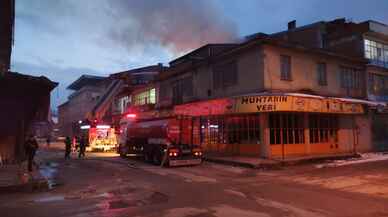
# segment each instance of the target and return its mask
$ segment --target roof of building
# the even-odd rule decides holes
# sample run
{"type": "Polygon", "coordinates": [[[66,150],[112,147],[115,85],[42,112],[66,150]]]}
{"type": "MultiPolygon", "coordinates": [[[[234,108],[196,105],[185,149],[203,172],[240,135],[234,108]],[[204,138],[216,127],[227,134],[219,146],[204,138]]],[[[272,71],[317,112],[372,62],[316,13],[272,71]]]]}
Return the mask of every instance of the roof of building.
{"type": "Polygon", "coordinates": [[[51,90],[55,88],[58,84],[57,82],[54,82],[44,76],[35,76],[23,74],[16,72],[7,72],[4,74],[5,75],[0,77],[0,81],[9,82],[20,82],[20,83],[24,82],[24,83],[28,82],[28,84],[35,85],[44,86],[48,87],[51,90]]]}
{"type": "Polygon", "coordinates": [[[177,64],[186,59],[201,59],[216,55],[221,52],[229,48],[233,48],[239,45],[236,43],[219,43],[217,44],[206,44],[196,49],[191,51],[188,53],[173,60],[169,62],[170,66],[173,65],[177,64]],[[224,49],[214,52],[210,53],[210,49],[207,53],[206,56],[201,55],[201,52],[207,49],[216,48],[214,47],[219,47],[224,49]]]}
{"type": "Polygon", "coordinates": [[[83,86],[90,85],[95,85],[107,78],[107,77],[100,76],[88,75],[83,75],[80,77],[75,81],[68,86],[67,89],[74,90],[78,90],[82,88],[83,86]]]}
{"type": "Polygon", "coordinates": [[[164,70],[169,67],[166,67],[161,64],[157,64],[155,65],[151,65],[143,67],[137,68],[132,69],[116,73],[110,74],[110,77],[117,79],[123,78],[131,74],[145,73],[154,72],[160,72],[164,70]]]}

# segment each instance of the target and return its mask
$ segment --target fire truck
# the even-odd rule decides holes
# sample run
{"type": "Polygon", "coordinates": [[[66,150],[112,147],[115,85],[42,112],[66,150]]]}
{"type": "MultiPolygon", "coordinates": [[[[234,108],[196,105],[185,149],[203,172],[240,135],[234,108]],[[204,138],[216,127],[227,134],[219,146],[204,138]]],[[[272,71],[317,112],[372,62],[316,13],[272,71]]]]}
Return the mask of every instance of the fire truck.
{"type": "Polygon", "coordinates": [[[99,124],[91,124],[87,123],[80,126],[81,132],[81,137],[85,137],[88,139],[88,143],[86,149],[86,151],[113,151],[116,149],[117,145],[117,137],[115,133],[115,129],[110,126],[111,125],[99,124]]]}
{"type": "Polygon", "coordinates": [[[175,117],[155,118],[144,120],[137,119],[135,114],[128,114],[126,120],[121,123],[121,135],[119,141],[119,146],[118,151],[121,156],[134,155],[142,156],[145,161],[156,165],[167,166],[197,165],[202,163],[202,150],[199,145],[194,144],[193,139],[193,128],[187,126],[186,120],[175,117]],[[185,127],[181,127],[185,124],[185,127]]]}

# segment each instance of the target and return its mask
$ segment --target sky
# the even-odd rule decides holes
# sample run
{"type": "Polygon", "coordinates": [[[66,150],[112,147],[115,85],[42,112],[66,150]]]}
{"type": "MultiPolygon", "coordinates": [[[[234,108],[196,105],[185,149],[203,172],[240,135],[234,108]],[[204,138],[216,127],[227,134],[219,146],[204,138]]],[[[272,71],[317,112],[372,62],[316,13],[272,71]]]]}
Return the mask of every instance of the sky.
{"type": "Polygon", "coordinates": [[[25,74],[29,74],[37,76],[43,75],[54,81],[59,82],[59,86],[52,93],[52,105],[54,109],[66,100],[70,91],[65,88],[83,74],[104,75],[157,63],[169,64],[168,62],[206,43],[224,43],[237,41],[244,36],[258,32],[270,33],[286,30],[288,21],[295,20],[299,26],[323,20],[330,20],[344,17],[355,22],[374,20],[388,24],[388,0],[202,0],[17,0],[16,1],[15,40],[12,56],[11,70],[25,74]]]}

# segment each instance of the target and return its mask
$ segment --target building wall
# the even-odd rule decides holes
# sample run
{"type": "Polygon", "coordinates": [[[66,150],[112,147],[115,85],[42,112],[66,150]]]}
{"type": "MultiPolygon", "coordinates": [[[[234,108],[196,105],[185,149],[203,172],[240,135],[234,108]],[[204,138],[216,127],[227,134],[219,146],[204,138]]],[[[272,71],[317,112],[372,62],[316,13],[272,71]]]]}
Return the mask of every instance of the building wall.
{"type": "Polygon", "coordinates": [[[314,93],[319,95],[330,96],[363,98],[366,96],[365,87],[365,72],[362,65],[329,57],[316,55],[309,53],[271,46],[264,46],[265,59],[264,74],[264,85],[266,90],[277,90],[291,92],[297,92],[301,91],[314,93]],[[358,68],[362,71],[362,88],[351,91],[350,92],[340,86],[340,66],[348,66],[358,68]],[[280,61],[280,55],[286,55],[291,57],[291,68],[292,80],[281,80],[280,61]],[[317,63],[321,62],[326,63],[327,69],[327,86],[321,86],[318,84],[317,63]]]}
{"type": "Polygon", "coordinates": [[[76,125],[79,120],[83,120],[87,118],[87,114],[91,111],[97,102],[102,93],[106,86],[85,86],[71,96],[68,101],[65,105],[59,107],[59,121],[60,131],[62,136],[74,136],[73,128],[75,123],[76,125]]]}
{"type": "Polygon", "coordinates": [[[323,28],[324,28],[323,24],[315,23],[317,24],[313,24],[306,28],[298,29],[293,29],[273,35],[271,36],[274,38],[288,41],[292,43],[304,44],[305,46],[312,47],[322,47],[323,45],[322,32],[324,32],[323,28]]]}
{"type": "Polygon", "coordinates": [[[0,1],[0,74],[1,74],[3,70],[8,71],[10,67],[10,63],[12,47],[13,43],[14,20],[15,6],[15,1],[13,0],[2,0],[4,1],[0,1]]]}
{"type": "Polygon", "coordinates": [[[262,53],[258,46],[253,48],[245,51],[234,55],[227,56],[216,62],[197,72],[197,84],[201,84],[195,88],[199,99],[220,98],[234,96],[249,93],[255,93],[262,91],[264,86],[263,77],[263,61],[262,53]],[[212,67],[216,64],[222,64],[231,61],[236,61],[237,67],[237,81],[235,85],[215,89],[214,84],[212,67]],[[211,90],[211,96],[208,96],[208,90],[211,90]]]}
{"type": "Polygon", "coordinates": [[[192,76],[193,80],[193,96],[188,96],[184,97],[184,102],[188,102],[193,101],[227,97],[250,93],[255,93],[263,91],[264,85],[263,76],[264,78],[263,70],[262,53],[260,49],[256,47],[245,52],[223,58],[219,61],[214,62],[210,64],[203,64],[197,68],[193,68],[184,72],[184,73],[160,82],[159,95],[159,104],[163,106],[168,106],[172,104],[172,84],[178,80],[192,76]],[[217,89],[214,88],[213,73],[213,66],[216,64],[221,64],[230,61],[236,61],[238,77],[237,82],[235,85],[217,89]]]}

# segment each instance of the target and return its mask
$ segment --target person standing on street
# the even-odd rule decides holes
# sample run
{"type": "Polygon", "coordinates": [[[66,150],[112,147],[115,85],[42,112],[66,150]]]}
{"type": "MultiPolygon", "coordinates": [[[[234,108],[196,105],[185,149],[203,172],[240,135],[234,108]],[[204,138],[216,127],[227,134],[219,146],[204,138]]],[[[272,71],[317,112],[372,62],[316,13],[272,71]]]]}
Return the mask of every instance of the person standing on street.
{"type": "Polygon", "coordinates": [[[78,157],[81,158],[81,157],[85,157],[86,142],[86,138],[83,136],[82,136],[79,142],[79,153],[78,157]]]}
{"type": "Polygon", "coordinates": [[[67,136],[64,142],[65,144],[65,159],[70,159],[70,155],[71,151],[72,142],[70,138],[70,137],[67,136]]]}
{"type": "Polygon", "coordinates": [[[49,134],[46,139],[47,145],[48,148],[50,145],[51,140],[49,134]]]}
{"type": "Polygon", "coordinates": [[[30,135],[26,141],[25,144],[25,149],[28,160],[28,171],[31,172],[32,172],[32,167],[34,163],[34,157],[38,148],[39,148],[38,142],[36,140],[33,135],[30,135]]]}

